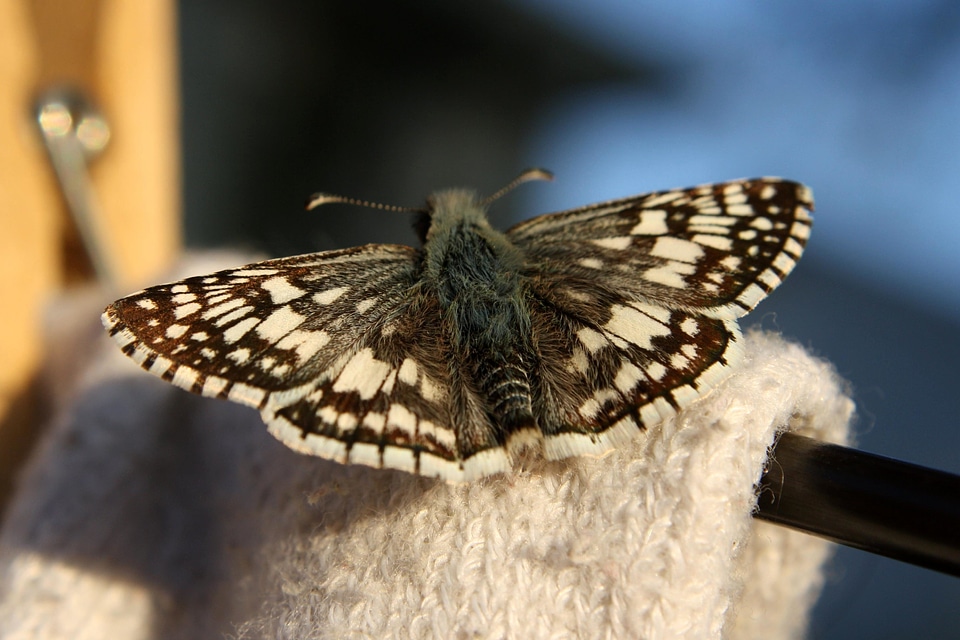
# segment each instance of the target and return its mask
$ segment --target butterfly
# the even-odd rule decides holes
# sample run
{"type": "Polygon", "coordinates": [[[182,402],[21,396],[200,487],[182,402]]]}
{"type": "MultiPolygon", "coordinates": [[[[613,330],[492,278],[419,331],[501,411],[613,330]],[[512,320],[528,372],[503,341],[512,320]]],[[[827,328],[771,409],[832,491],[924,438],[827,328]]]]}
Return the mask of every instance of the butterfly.
{"type": "MultiPolygon", "coordinates": [[[[790,273],[802,253],[811,229],[812,193],[806,186],[777,178],[757,178],[656,192],[532,218],[500,233],[485,217],[490,199],[459,189],[436,192],[417,216],[421,247],[381,244],[274,259],[146,289],[108,305],[101,319],[120,348],[144,369],[188,391],[256,407],[274,436],[296,451],[342,462],[397,469],[458,483],[505,471],[531,452],[552,459],[607,452],[679,412],[726,377],[742,355],[738,318],[752,309],[790,273]]],[[[540,170],[529,170],[508,186],[550,175],[540,170]]],[[[312,204],[352,201],[320,194],[312,204]]]]}

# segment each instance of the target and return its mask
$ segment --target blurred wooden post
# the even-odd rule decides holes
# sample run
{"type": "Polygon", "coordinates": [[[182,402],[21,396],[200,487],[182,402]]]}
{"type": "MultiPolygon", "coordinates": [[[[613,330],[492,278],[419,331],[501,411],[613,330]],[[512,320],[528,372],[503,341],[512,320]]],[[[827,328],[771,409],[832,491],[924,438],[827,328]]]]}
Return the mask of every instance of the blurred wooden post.
{"type": "Polygon", "coordinates": [[[171,262],[180,245],[179,145],[175,2],[168,0],[0,0],[0,153],[0,306],[0,505],[4,501],[12,475],[37,428],[30,390],[43,352],[38,325],[45,302],[68,283],[77,282],[86,260],[71,223],[36,126],[32,106],[37,94],[58,84],[79,90],[102,110],[111,127],[111,140],[104,154],[92,163],[90,175],[102,209],[106,245],[117,268],[122,294],[171,262]]]}

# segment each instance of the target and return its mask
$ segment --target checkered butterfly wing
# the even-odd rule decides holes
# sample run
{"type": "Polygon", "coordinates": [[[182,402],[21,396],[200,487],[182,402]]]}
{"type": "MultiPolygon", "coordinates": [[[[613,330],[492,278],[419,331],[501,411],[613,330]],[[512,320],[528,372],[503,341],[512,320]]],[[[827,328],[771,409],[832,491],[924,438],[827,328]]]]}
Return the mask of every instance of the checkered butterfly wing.
{"type": "Polygon", "coordinates": [[[583,453],[602,453],[634,436],[637,430],[670,417],[728,374],[728,366],[740,357],[740,331],[736,318],[748,312],[790,273],[803,250],[811,225],[812,195],[800,184],[771,177],[659,192],[534,218],[509,229],[506,236],[524,251],[527,260],[531,318],[536,351],[540,354],[536,376],[540,383],[534,406],[545,436],[545,454],[552,459],[583,453]]]}
{"type": "Polygon", "coordinates": [[[340,461],[404,469],[429,475],[450,474],[429,466],[458,458],[449,410],[446,338],[441,334],[435,300],[416,293],[418,250],[404,246],[370,245],[351,249],[277,259],[147,289],[112,303],[103,315],[104,324],[125,353],[144,368],[182,388],[208,396],[225,398],[258,408],[273,435],[295,450],[340,461]]]}

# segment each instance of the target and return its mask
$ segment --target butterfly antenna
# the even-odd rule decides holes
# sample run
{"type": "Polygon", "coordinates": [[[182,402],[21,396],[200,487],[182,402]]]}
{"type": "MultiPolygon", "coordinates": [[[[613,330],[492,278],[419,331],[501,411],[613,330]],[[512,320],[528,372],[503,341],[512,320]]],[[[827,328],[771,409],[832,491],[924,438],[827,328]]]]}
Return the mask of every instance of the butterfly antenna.
{"type": "Polygon", "coordinates": [[[321,193],[316,193],[311,196],[306,204],[306,209],[310,210],[323,205],[334,203],[339,203],[386,211],[410,213],[411,212],[415,213],[422,212],[423,208],[405,207],[392,205],[388,205],[355,199],[337,195],[321,193]]]}
{"type": "Polygon", "coordinates": [[[516,178],[505,186],[491,195],[482,200],[481,204],[486,205],[498,199],[521,184],[535,180],[552,181],[554,177],[552,173],[546,170],[538,168],[532,168],[524,171],[516,178]]]}

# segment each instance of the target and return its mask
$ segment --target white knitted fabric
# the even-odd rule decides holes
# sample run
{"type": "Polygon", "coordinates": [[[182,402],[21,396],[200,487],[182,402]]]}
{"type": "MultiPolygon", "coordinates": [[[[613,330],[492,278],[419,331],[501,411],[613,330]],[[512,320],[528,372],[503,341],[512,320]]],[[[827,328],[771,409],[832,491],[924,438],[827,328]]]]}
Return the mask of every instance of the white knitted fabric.
{"type": "Polygon", "coordinates": [[[830,366],[774,335],[750,333],[745,340],[747,360],[738,372],[701,402],[606,458],[534,464],[534,468],[457,487],[396,472],[343,466],[294,453],[270,438],[254,410],[188,395],[138,371],[95,328],[96,304],[73,302],[86,319],[59,337],[60,354],[81,351],[87,336],[99,335],[88,353],[71,361],[85,366],[58,374],[54,400],[61,407],[26,472],[0,532],[0,637],[7,638],[339,638],[789,638],[803,636],[807,613],[820,588],[828,543],[751,519],[756,483],[775,435],[784,428],[840,444],[845,442],[853,405],[830,366]]]}

